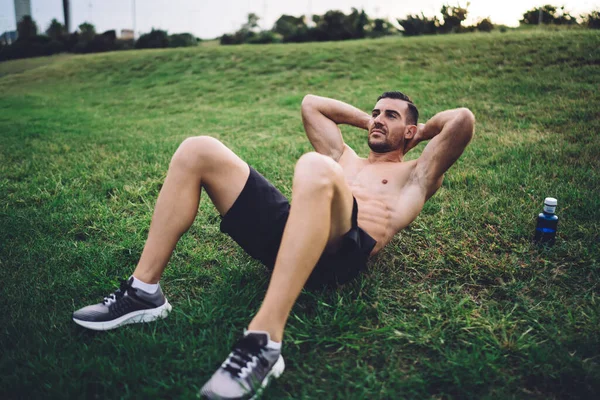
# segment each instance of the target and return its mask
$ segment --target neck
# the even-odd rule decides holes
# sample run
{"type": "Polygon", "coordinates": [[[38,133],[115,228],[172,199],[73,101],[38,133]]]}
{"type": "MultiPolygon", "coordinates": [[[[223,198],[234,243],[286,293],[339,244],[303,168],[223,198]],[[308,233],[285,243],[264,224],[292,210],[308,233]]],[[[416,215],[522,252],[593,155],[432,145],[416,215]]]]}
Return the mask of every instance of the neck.
{"type": "Polygon", "coordinates": [[[378,153],[370,150],[368,158],[369,163],[392,162],[402,162],[404,154],[402,149],[396,150],[384,153],[378,153]]]}

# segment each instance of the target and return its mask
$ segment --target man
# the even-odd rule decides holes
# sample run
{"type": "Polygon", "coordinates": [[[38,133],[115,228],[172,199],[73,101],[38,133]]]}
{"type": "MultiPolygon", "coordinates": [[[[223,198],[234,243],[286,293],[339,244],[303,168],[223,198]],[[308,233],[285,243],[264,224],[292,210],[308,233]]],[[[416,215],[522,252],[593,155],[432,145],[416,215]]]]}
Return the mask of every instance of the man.
{"type": "Polygon", "coordinates": [[[171,308],[157,283],[179,238],[191,225],[197,213],[201,189],[204,189],[222,216],[221,230],[229,234],[247,252],[273,270],[264,301],[241,340],[236,344],[229,356],[202,389],[202,395],[212,399],[248,399],[284,370],[281,345],[285,325],[292,307],[305,284],[318,285],[347,282],[365,268],[368,257],[378,252],[417,217],[424,204],[440,187],[445,172],[460,156],[473,135],[474,115],[464,108],[441,112],[424,124],[418,124],[418,111],[412,101],[401,92],[385,92],[378,100],[370,115],[352,106],[333,99],[307,95],[302,102],[302,117],[306,133],[316,152],[305,154],[297,162],[293,178],[292,205],[269,182],[216,139],[209,137],[186,138],[173,156],[167,176],[157,201],[147,241],[133,276],[101,303],[83,308],[72,315],[75,322],[90,329],[104,330],[135,322],[144,322],[165,317],[171,308]],[[367,130],[370,152],[367,158],[360,158],[343,140],[338,124],[347,124],[367,130]],[[430,140],[418,160],[403,161],[405,154],[420,142],[430,140]]]}

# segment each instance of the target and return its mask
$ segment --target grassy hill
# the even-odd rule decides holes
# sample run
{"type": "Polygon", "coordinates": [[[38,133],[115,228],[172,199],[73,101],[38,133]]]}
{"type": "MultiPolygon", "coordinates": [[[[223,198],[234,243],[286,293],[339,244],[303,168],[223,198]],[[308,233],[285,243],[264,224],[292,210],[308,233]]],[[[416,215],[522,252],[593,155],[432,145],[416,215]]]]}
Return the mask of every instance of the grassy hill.
{"type": "MultiPolygon", "coordinates": [[[[383,90],[401,90],[410,95],[419,107],[423,122],[439,111],[460,106],[471,108],[477,119],[476,136],[417,220],[370,263],[370,272],[342,289],[303,293],[290,318],[284,343],[287,371],[265,394],[266,399],[534,398],[591,398],[600,394],[600,116],[600,32],[589,31],[532,31],[292,45],[249,46],[137,51],[24,60],[0,63],[0,392],[3,398],[192,398],[223,359],[260,304],[268,282],[266,270],[219,230],[219,216],[204,197],[198,219],[177,247],[161,283],[174,309],[168,320],[96,334],[79,328],[70,320],[72,311],[97,301],[114,290],[119,280],[131,274],[143,247],[155,201],[174,149],[188,136],[210,134],[221,140],[289,195],[294,161],[310,148],[300,120],[300,102],[306,93],[334,97],[369,111],[383,90]],[[558,197],[559,233],[556,246],[547,251],[529,244],[545,196],[558,197]]],[[[360,154],[367,154],[366,135],[360,130],[344,127],[344,139],[360,154]]],[[[415,159],[423,149],[421,144],[408,156],[415,159]]]]}

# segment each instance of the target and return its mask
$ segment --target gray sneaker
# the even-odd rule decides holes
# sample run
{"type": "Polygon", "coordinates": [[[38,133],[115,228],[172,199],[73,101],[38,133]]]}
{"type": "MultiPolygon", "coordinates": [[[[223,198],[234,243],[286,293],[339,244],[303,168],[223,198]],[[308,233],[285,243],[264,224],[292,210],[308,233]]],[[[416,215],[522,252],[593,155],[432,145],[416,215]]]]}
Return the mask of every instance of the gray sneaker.
{"type": "Polygon", "coordinates": [[[126,324],[143,322],[147,322],[166,317],[172,308],[168,302],[159,286],[157,291],[151,294],[139,289],[131,287],[133,276],[130,279],[121,281],[120,288],[114,293],[109,296],[104,298],[103,302],[85,307],[73,313],[73,321],[78,324],[86,328],[94,330],[110,330],[126,324]]]}
{"type": "Polygon", "coordinates": [[[235,400],[255,400],[272,377],[278,378],[283,373],[285,366],[283,358],[278,350],[268,348],[267,344],[270,338],[268,333],[261,333],[249,332],[239,341],[235,344],[231,353],[225,361],[202,388],[200,394],[204,399],[235,400]]]}

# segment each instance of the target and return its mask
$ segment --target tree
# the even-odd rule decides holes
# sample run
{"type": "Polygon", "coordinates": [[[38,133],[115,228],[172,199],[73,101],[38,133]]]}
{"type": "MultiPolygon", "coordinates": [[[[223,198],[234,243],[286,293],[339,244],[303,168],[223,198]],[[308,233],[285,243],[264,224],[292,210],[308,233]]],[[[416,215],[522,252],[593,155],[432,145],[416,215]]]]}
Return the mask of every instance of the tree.
{"type": "Polygon", "coordinates": [[[79,25],[80,39],[86,42],[91,42],[96,34],[96,33],[94,25],[93,25],[89,23],[85,22],[79,25]]]}
{"type": "Polygon", "coordinates": [[[275,36],[268,31],[258,32],[258,22],[261,18],[252,12],[247,15],[247,22],[243,24],[241,28],[232,35],[226,34],[220,38],[220,43],[224,45],[231,44],[254,43],[269,43],[275,41],[275,36]]]}
{"type": "Polygon", "coordinates": [[[542,7],[537,7],[527,11],[523,14],[523,18],[520,22],[524,24],[532,25],[536,25],[540,23],[549,24],[554,20],[555,16],[557,10],[555,6],[549,5],[545,5],[542,7]]]}
{"type": "Polygon", "coordinates": [[[413,36],[427,34],[434,34],[438,32],[440,28],[440,22],[436,17],[430,18],[426,17],[422,12],[421,16],[415,15],[409,15],[403,19],[399,19],[397,20],[403,29],[402,33],[406,36],[413,36]]]}
{"type": "MultiPolygon", "coordinates": [[[[462,22],[466,19],[468,12],[467,8],[465,8],[458,6],[453,6],[443,5],[441,11],[443,17],[444,23],[441,28],[442,33],[456,32],[460,32],[462,27],[461,26],[462,22]]],[[[467,3],[467,7],[471,4],[467,3]]]]}
{"type": "Polygon", "coordinates": [[[33,20],[30,15],[25,15],[17,25],[18,36],[18,40],[29,40],[37,36],[38,29],[36,24],[33,20]]]}
{"type": "Polygon", "coordinates": [[[247,22],[241,26],[241,31],[246,32],[254,32],[258,27],[258,21],[261,19],[254,13],[249,13],[247,16],[247,22]]]}
{"type": "Polygon", "coordinates": [[[546,24],[571,25],[577,24],[576,18],[566,11],[564,6],[558,7],[548,4],[541,7],[534,8],[524,13],[523,18],[520,22],[529,25],[539,25],[541,16],[541,23],[546,24]]]}
{"type": "Polygon", "coordinates": [[[274,24],[272,31],[282,36],[284,42],[303,42],[309,40],[308,31],[308,27],[306,24],[304,15],[297,17],[286,15],[282,15],[274,24]]]}
{"type": "Polygon", "coordinates": [[[566,11],[564,6],[560,7],[560,13],[556,18],[554,22],[555,24],[562,25],[574,25],[578,24],[576,18],[566,11]]]}
{"type": "Polygon", "coordinates": [[[316,40],[321,41],[326,41],[330,40],[334,41],[341,40],[345,40],[353,38],[354,34],[353,28],[349,20],[343,12],[336,10],[330,10],[321,17],[319,17],[317,25],[314,31],[316,40]]]}
{"type": "Polygon", "coordinates": [[[52,19],[52,20],[46,31],[47,35],[54,40],[60,40],[64,38],[67,33],[66,28],[63,24],[62,24],[56,19],[52,19]]]}
{"type": "Polygon", "coordinates": [[[350,31],[351,37],[357,39],[366,37],[366,28],[370,22],[368,17],[366,13],[362,9],[360,13],[356,8],[352,8],[352,12],[346,17],[346,30],[350,31]]]}
{"type": "Polygon", "coordinates": [[[583,23],[592,29],[600,29],[600,11],[591,11],[589,14],[580,16],[582,17],[583,23]]]}
{"type": "Polygon", "coordinates": [[[395,27],[388,21],[384,19],[380,19],[378,18],[373,21],[372,27],[370,32],[369,37],[375,38],[393,34],[394,31],[397,31],[395,27]]]}

